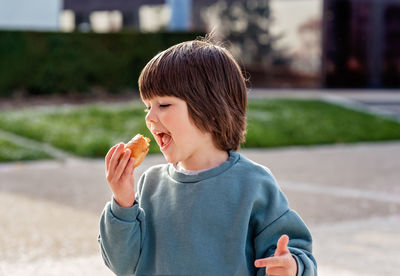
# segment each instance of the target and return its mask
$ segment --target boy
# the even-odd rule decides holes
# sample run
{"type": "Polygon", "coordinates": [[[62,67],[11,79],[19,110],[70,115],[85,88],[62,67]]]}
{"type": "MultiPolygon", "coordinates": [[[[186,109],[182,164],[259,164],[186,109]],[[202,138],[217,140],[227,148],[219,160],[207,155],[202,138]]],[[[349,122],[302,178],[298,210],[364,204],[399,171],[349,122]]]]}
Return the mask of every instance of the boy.
{"type": "Polygon", "coordinates": [[[111,148],[106,157],[106,175],[113,194],[113,200],[106,205],[101,218],[99,241],[105,263],[116,275],[266,275],[317,275],[316,264],[311,251],[312,240],[310,232],[297,214],[289,209],[287,201],[269,170],[235,152],[243,141],[246,128],[246,93],[245,80],[237,63],[226,49],[205,41],[189,41],[174,46],[156,55],[144,68],[139,78],[139,88],[147,113],[145,121],[168,163],[150,168],[140,178],[135,193],[133,175],[133,161],[129,151],[123,153],[124,144],[120,143],[111,148]]]}

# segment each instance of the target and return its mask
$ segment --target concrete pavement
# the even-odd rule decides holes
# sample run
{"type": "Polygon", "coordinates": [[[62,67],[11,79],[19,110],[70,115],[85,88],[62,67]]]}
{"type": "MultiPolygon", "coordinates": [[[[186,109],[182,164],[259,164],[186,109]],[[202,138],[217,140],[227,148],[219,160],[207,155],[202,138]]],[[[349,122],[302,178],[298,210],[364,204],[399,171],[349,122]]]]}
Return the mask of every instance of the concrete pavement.
{"type": "MultiPolygon", "coordinates": [[[[270,168],[288,197],[292,208],[298,212],[309,226],[313,235],[315,255],[319,264],[319,275],[325,276],[338,275],[398,275],[398,266],[400,242],[400,142],[366,143],[346,145],[283,148],[262,150],[242,150],[242,154],[257,162],[270,168]]],[[[97,242],[99,216],[105,203],[112,197],[104,178],[104,165],[102,160],[67,159],[66,161],[50,161],[0,164],[0,201],[2,205],[0,212],[0,275],[112,275],[102,263],[97,242]]],[[[164,162],[162,155],[150,155],[135,173],[136,178],[149,166],[164,162]]]]}

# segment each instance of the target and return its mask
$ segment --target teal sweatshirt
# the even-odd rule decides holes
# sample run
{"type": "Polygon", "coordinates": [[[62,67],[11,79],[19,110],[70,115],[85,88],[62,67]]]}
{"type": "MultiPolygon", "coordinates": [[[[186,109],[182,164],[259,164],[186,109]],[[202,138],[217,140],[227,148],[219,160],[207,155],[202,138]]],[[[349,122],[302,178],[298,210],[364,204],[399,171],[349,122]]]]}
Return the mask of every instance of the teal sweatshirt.
{"type": "Polygon", "coordinates": [[[285,233],[290,239],[288,247],[298,264],[298,275],[317,275],[316,262],[312,254],[312,240],[310,232],[299,216],[289,208],[287,200],[268,169],[247,159],[238,153],[230,151],[228,160],[219,166],[195,175],[189,175],[178,172],[171,163],[152,167],[141,176],[137,186],[136,203],[130,208],[123,208],[113,200],[107,204],[101,216],[99,241],[104,262],[116,275],[200,275],[204,276],[265,275],[265,269],[253,266],[256,259],[274,256],[277,240],[285,233]]]}

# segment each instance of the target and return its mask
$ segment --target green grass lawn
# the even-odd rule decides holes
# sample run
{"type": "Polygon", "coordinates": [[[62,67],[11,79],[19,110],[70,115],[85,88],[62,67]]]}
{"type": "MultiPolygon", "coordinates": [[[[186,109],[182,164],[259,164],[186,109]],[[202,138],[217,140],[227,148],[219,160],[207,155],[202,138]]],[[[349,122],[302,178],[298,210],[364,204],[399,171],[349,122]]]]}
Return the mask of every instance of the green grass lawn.
{"type": "MultiPolygon", "coordinates": [[[[144,121],[144,109],[142,104],[135,103],[116,106],[116,105],[95,104],[76,107],[56,107],[37,109],[28,109],[4,112],[0,112],[0,129],[6,130],[25,137],[48,143],[57,148],[70,152],[79,156],[90,157],[103,157],[110,147],[115,144],[122,141],[126,142],[138,132],[146,135],[150,135],[146,128],[144,121]]],[[[155,148],[154,142],[152,148],[153,152],[155,148]]]]}
{"type": "MultiPolygon", "coordinates": [[[[294,145],[307,145],[371,141],[394,140],[400,139],[400,124],[384,118],[348,109],[316,100],[258,100],[249,100],[248,111],[248,130],[245,143],[242,148],[259,147],[270,147],[294,145]]],[[[144,123],[144,105],[138,102],[133,102],[127,104],[115,105],[97,104],[75,107],[60,107],[28,109],[0,112],[0,128],[34,140],[46,142],[56,147],[80,156],[89,157],[103,157],[111,146],[121,141],[126,142],[138,132],[152,138],[144,123]]],[[[22,150],[0,140],[1,149],[0,154],[0,161],[24,160],[13,152],[22,150]]],[[[150,153],[159,152],[157,145],[153,140],[150,149],[150,153]]]]}
{"type": "Polygon", "coordinates": [[[381,117],[357,111],[344,108],[339,106],[316,100],[284,100],[264,100],[250,101],[248,107],[248,126],[247,141],[243,147],[269,147],[295,145],[307,145],[341,143],[368,141],[396,140],[400,139],[400,123],[381,117]]]}

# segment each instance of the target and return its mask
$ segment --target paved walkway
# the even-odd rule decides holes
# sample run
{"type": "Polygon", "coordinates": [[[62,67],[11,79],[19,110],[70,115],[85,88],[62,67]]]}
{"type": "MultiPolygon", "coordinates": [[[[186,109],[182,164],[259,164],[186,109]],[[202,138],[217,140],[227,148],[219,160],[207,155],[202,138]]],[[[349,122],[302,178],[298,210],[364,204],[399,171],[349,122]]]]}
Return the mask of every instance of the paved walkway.
{"type": "MultiPolygon", "coordinates": [[[[289,199],[292,207],[301,215],[312,231],[315,242],[315,252],[319,265],[320,275],[398,275],[398,266],[400,242],[400,142],[308,147],[297,147],[267,150],[246,150],[241,152],[255,161],[267,166],[272,170],[289,199]]],[[[98,229],[98,218],[105,203],[110,197],[110,192],[104,179],[104,166],[102,160],[91,160],[69,159],[64,162],[54,161],[8,164],[0,165],[0,201],[2,205],[0,212],[0,275],[112,275],[102,263],[96,240],[98,229]]],[[[152,155],[147,157],[142,166],[135,173],[137,178],[146,167],[165,161],[161,155],[152,155]]]]}
{"type": "MultiPolygon", "coordinates": [[[[294,147],[263,150],[245,150],[241,152],[251,159],[270,168],[288,197],[291,205],[303,218],[310,228],[314,238],[314,250],[319,266],[319,276],[399,275],[398,262],[400,256],[400,142],[393,142],[307,147],[294,147]]],[[[105,181],[103,160],[75,159],[64,155],[59,161],[50,161],[0,164],[0,222],[0,275],[45,275],[112,275],[102,263],[97,242],[99,216],[106,201],[110,200],[111,194],[105,181]]],[[[282,90],[252,90],[250,97],[281,97],[318,98],[350,107],[384,115],[396,120],[400,120],[400,93],[395,91],[351,92],[299,90],[295,92],[282,90]]],[[[135,173],[136,179],[149,166],[164,162],[162,155],[149,155],[135,173]]]]}

